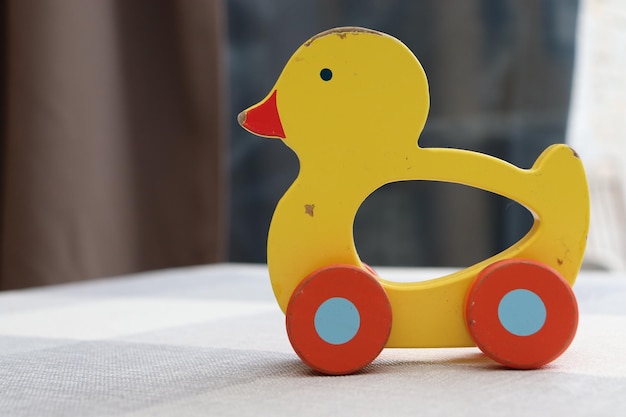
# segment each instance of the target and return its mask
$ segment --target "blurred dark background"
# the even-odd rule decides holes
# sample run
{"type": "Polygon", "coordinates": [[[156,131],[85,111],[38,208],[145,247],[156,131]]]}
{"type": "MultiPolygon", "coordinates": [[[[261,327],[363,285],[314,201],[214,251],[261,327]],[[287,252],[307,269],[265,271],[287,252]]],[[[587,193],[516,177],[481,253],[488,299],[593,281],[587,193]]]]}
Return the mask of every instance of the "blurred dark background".
{"type": "MultiPolygon", "coordinates": [[[[544,148],[550,144],[564,141],[569,103],[574,54],[577,2],[560,0],[540,1],[511,0],[425,1],[396,0],[286,1],[228,0],[229,66],[232,115],[257,102],[269,92],[286,61],[300,44],[316,33],[336,26],[363,26],[388,33],[402,40],[420,60],[429,79],[431,98],[430,115],[420,141],[421,146],[464,148],[491,154],[523,167],[529,167],[544,148]]],[[[505,198],[459,185],[427,182],[389,184],[368,198],[360,210],[355,223],[355,240],[362,259],[373,265],[466,266],[496,253],[518,240],[532,225],[532,217],[523,207],[505,198]]],[[[229,260],[264,262],[267,230],[274,207],[297,173],[297,162],[294,155],[278,141],[262,140],[242,131],[231,116],[231,196],[229,260]]]]}
{"type": "MultiPolygon", "coordinates": [[[[266,96],[292,52],[312,35],[335,26],[364,26],[391,34],[408,45],[423,64],[430,82],[431,112],[420,142],[421,146],[454,147],[482,151],[527,168],[547,145],[564,141],[570,96],[578,2],[566,0],[299,0],[0,0],[2,101],[0,149],[0,288],[5,289],[116,275],[145,270],[218,262],[264,262],[268,227],[275,204],[297,174],[297,159],[280,141],[263,140],[246,133],[235,123],[238,112],[266,96]]],[[[531,225],[531,215],[515,203],[486,192],[452,184],[415,182],[387,185],[365,201],[355,221],[355,237],[361,258],[373,265],[465,266],[500,251],[522,236],[531,225]]]]}

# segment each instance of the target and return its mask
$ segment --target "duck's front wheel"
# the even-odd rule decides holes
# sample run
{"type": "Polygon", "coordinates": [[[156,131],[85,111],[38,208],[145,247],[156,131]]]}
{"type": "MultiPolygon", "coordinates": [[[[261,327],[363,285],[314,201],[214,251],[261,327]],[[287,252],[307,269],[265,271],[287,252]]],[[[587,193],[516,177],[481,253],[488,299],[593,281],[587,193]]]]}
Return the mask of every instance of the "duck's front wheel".
{"type": "Polygon", "coordinates": [[[383,349],[391,331],[391,306],[383,288],[373,275],[361,268],[344,265],[323,268],[308,276],[293,293],[287,308],[286,323],[289,339],[296,353],[310,367],[325,374],[336,375],[350,374],[361,369],[373,361],[383,349]]]}
{"type": "Polygon", "coordinates": [[[509,259],[492,264],[480,273],[469,290],[466,302],[466,321],[470,334],[477,345],[487,356],[508,367],[519,369],[532,369],[540,367],[554,360],[564,352],[573,340],[578,325],[578,312],[576,299],[570,286],[558,272],[546,265],[531,260],[509,259]]]}

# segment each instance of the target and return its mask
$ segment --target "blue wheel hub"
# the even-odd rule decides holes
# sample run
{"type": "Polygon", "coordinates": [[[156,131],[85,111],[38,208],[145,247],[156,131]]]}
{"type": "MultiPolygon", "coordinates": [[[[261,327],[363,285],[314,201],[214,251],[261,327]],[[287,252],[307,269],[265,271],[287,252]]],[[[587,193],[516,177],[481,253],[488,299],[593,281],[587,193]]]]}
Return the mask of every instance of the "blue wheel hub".
{"type": "Polygon", "coordinates": [[[327,300],[320,305],[316,312],[314,320],[315,329],[317,333],[325,342],[335,345],[340,345],[348,342],[354,338],[358,331],[360,326],[360,315],[358,310],[354,304],[348,299],[341,297],[334,297],[327,300]]]}
{"type": "Polygon", "coordinates": [[[511,333],[518,336],[529,336],[539,332],[545,323],[547,314],[545,305],[541,298],[532,291],[525,289],[517,289],[509,292],[501,299],[498,308],[498,318],[505,329],[511,333]]]}

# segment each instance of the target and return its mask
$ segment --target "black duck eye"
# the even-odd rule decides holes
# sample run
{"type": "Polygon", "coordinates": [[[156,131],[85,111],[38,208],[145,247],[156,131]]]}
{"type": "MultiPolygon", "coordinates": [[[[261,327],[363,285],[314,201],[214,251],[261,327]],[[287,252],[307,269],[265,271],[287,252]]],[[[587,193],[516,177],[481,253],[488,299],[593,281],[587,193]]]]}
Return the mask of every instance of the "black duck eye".
{"type": "Polygon", "coordinates": [[[327,68],[325,68],[320,71],[320,76],[323,81],[327,81],[331,80],[333,75],[331,70],[327,68]]]}

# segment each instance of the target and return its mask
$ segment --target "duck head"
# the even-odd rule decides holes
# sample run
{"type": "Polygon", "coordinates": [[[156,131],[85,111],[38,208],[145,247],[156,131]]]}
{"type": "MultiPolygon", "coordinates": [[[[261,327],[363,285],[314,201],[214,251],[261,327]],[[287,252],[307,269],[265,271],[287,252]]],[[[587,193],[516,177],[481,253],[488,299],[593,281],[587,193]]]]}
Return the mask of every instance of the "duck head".
{"type": "Polygon", "coordinates": [[[257,135],[282,139],[301,158],[309,154],[342,154],[368,149],[373,155],[406,146],[414,147],[425,123],[429,107],[429,97],[427,79],[419,62],[408,48],[398,40],[388,35],[364,28],[345,27],[330,30],[316,35],[300,46],[287,63],[274,87],[264,100],[240,113],[238,120],[242,127],[257,135]]]}

